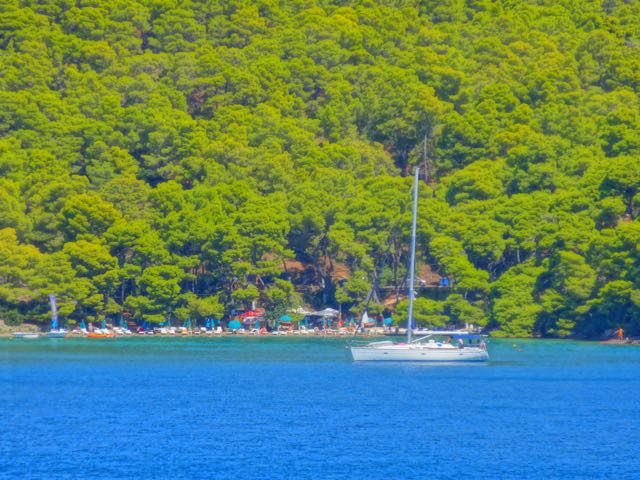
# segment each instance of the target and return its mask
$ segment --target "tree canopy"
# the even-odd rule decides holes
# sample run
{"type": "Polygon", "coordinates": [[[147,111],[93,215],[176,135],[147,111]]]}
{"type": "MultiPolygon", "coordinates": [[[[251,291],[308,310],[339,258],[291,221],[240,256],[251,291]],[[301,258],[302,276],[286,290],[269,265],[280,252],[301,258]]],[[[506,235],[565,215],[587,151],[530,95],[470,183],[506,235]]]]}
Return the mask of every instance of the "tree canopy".
{"type": "Polygon", "coordinates": [[[430,271],[418,292],[417,318],[422,324],[485,324],[499,335],[598,336],[617,325],[640,334],[640,229],[637,218],[640,210],[640,3],[611,0],[288,1],[7,0],[0,7],[0,317],[11,322],[46,321],[48,293],[57,294],[61,315],[70,321],[126,318],[159,323],[168,317],[199,320],[260,303],[278,313],[301,302],[335,306],[355,314],[401,300],[406,289],[411,167],[422,167],[418,249],[419,272],[430,271]],[[446,276],[449,287],[435,287],[446,276]]]}

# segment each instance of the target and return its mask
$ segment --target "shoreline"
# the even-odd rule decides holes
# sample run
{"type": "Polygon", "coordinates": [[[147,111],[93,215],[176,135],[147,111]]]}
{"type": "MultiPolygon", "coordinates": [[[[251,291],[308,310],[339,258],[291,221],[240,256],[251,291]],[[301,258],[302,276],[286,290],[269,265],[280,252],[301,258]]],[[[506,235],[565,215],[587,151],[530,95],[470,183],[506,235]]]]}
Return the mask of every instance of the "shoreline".
{"type": "MultiPolygon", "coordinates": [[[[319,332],[293,333],[272,333],[260,334],[247,332],[243,333],[224,332],[220,333],[201,333],[197,334],[191,333],[185,334],[181,333],[171,334],[118,334],[111,337],[91,338],[84,334],[69,333],[64,337],[51,338],[47,337],[47,332],[32,332],[38,333],[39,337],[31,340],[47,339],[58,340],[76,339],[99,340],[109,340],[127,338],[182,338],[186,339],[199,338],[211,339],[228,337],[235,338],[251,338],[255,339],[276,338],[322,338],[349,339],[354,337],[353,332],[341,333],[336,332],[328,333],[319,332]]],[[[558,340],[593,343],[604,345],[627,346],[640,346],[640,339],[609,339],[559,338],[524,337],[499,337],[493,338],[489,336],[489,340],[502,340],[506,341],[525,340],[542,340],[549,341],[558,340]]],[[[354,338],[360,338],[403,337],[405,335],[397,333],[369,332],[364,334],[358,333],[354,338]]],[[[26,341],[30,339],[13,338],[13,332],[0,332],[0,339],[8,339],[26,341]]]]}
{"type": "MultiPolygon", "coordinates": [[[[321,332],[291,333],[253,333],[249,332],[239,333],[228,332],[214,333],[202,333],[148,334],[140,334],[136,333],[126,334],[116,334],[105,337],[93,338],[85,334],[69,333],[63,337],[48,337],[46,332],[29,332],[38,334],[38,339],[45,338],[57,339],[61,340],[66,339],[89,339],[93,340],[123,338],[221,338],[226,337],[249,338],[279,338],[283,337],[294,338],[345,338],[345,339],[353,337],[353,332],[343,333],[325,333],[321,332]]],[[[380,332],[373,332],[364,334],[360,333],[356,337],[365,338],[378,338],[384,336],[399,336],[397,335],[391,335],[380,332]]],[[[1,332],[0,338],[14,339],[13,332],[1,332]]]]}

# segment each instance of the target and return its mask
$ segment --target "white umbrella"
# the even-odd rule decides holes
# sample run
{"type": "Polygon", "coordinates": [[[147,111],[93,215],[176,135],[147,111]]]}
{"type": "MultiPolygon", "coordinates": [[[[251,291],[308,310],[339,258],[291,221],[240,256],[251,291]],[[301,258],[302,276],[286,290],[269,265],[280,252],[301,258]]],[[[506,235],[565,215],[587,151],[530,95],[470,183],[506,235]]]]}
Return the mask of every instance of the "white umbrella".
{"type": "Polygon", "coordinates": [[[289,310],[290,312],[298,314],[307,315],[311,315],[313,312],[308,311],[302,307],[299,307],[293,310],[289,310]]]}
{"type": "Polygon", "coordinates": [[[326,308],[323,310],[311,313],[311,315],[317,316],[328,317],[336,317],[340,314],[337,310],[330,308],[326,308]]]}

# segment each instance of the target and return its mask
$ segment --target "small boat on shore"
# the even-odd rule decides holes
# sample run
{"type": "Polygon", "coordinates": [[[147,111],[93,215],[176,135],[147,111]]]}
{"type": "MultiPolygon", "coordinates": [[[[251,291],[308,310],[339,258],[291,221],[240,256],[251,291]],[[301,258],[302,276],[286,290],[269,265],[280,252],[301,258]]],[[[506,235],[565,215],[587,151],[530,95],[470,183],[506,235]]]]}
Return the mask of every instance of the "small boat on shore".
{"type": "Polygon", "coordinates": [[[67,334],[67,331],[63,329],[59,330],[52,330],[47,333],[46,332],[46,337],[49,338],[65,338],[67,334]]]}
{"type": "Polygon", "coordinates": [[[12,334],[13,338],[18,339],[35,339],[39,338],[39,334],[38,333],[30,332],[13,332],[12,334]]]}
{"type": "Polygon", "coordinates": [[[116,335],[113,333],[99,333],[91,332],[87,334],[87,338],[114,338],[116,335]]]}

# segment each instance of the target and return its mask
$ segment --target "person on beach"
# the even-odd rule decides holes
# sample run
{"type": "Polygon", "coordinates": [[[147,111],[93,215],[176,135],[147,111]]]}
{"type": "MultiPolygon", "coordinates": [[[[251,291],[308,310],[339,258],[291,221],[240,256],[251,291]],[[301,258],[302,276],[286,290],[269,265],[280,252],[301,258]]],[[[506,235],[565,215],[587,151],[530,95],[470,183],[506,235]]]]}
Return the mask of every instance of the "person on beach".
{"type": "Polygon", "coordinates": [[[624,332],[625,331],[621,328],[623,327],[619,327],[616,332],[617,339],[621,341],[623,340],[624,332]]]}

